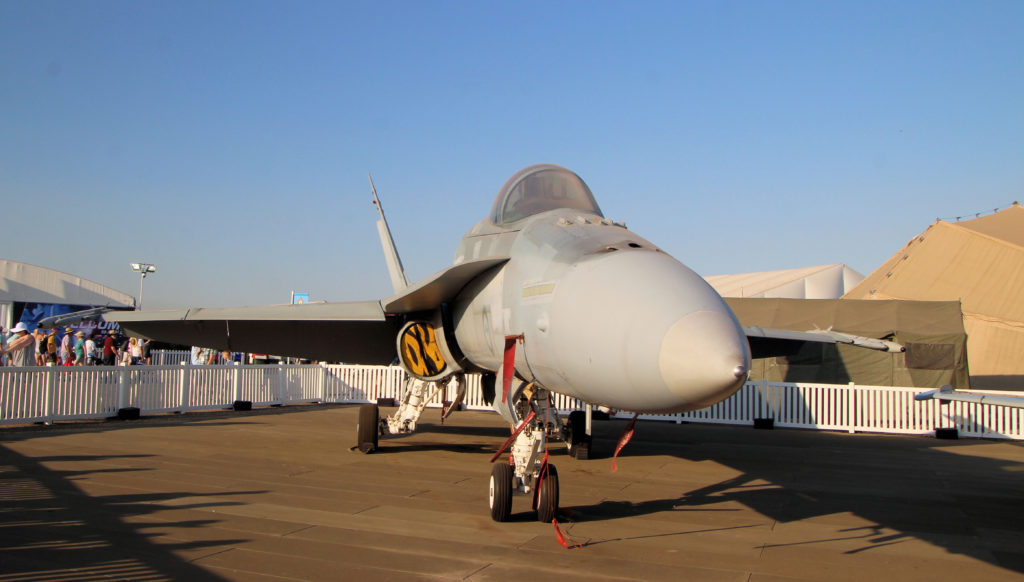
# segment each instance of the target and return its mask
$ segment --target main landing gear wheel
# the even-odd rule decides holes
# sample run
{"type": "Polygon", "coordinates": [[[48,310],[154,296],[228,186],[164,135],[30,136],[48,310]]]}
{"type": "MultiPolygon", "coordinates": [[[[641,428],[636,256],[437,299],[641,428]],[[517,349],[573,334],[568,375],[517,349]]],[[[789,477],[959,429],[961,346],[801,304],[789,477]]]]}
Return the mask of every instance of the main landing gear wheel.
{"type": "Polygon", "coordinates": [[[492,520],[499,522],[507,522],[511,514],[514,479],[514,468],[507,463],[499,462],[493,465],[490,478],[489,493],[489,502],[492,520]]]}
{"type": "Polygon", "coordinates": [[[359,410],[359,419],[357,427],[357,441],[358,449],[364,453],[371,453],[378,448],[379,424],[379,413],[378,406],[374,404],[362,404],[359,410]]]}
{"type": "Polygon", "coordinates": [[[591,435],[586,434],[586,415],[584,411],[572,411],[568,418],[570,437],[568,444],[568,451],[571,456],[579,460],[588,460],[592,439],[591,435]]]}
{"type": "Polygon", "coordinates": [[[537,517],[540,522],[550,523],[555,519],[558,511],[559,497],[559,483],[557,469],[552,465],[548,464],[546,473],[537,491],[536,502],[537,517]]]}

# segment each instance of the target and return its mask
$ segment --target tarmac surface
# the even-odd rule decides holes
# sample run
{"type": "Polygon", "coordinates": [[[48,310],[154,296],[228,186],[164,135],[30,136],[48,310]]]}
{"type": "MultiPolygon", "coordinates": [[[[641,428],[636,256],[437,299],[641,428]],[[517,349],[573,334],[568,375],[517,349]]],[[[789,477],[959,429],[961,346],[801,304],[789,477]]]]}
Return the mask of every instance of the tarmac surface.
{"type": "Polygon", "coordinates": [[[594,459],[576,462],[556,443],[550,454],[561,478],[561,530],[583,547],[566,550],[557,541],[554,525],[536,521],[528,498],[513,499],[513,522],[493,523],[487,510],[488,459],[509,433],[495,413],[458,412],[442,427],[435,409],[424,414],[421,433],[383,442],[381,451],[368,455],[352,452],[357,416],[356,406],[310,406],[0,430],[0,581],[117,579],[122,580],[635,580],[793,581],[798,580],[1024,580],[1024,443],[964,440],[643,422],[612,473],[610,455],[625,421],[595,421],[594,459]]]}

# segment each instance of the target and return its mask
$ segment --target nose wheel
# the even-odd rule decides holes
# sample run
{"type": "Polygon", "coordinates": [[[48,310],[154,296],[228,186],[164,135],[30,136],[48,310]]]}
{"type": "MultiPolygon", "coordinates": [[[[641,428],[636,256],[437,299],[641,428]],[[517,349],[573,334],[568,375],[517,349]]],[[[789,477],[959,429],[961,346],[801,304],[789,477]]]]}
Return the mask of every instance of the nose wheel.
{"type": "Polygon", "coordinates": [[[489,489],[489,502],[492,519],[498,522],[507,522],[511,514],[512,497],[515,486],[515,476],[513,467],[505,463],[493,464],[490,480],[489,489]]]}
{"type": "Polygon", "coordinates": [[[539,486],[536,490],[535,507],[539,521],[548,523],[554,520],[557,514],[559,502],[559,487],[558,474],[556,468],[552,465],[547,465],[546,470],[542,471],[541,481],[539,486]]]}

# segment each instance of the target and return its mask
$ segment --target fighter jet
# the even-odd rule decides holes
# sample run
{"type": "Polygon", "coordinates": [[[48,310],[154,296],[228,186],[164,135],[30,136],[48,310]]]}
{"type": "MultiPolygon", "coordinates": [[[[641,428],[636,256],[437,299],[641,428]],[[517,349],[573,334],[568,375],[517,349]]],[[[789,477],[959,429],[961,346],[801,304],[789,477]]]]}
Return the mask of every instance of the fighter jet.
{"type": "Polygon", "coordinates": [[[409,286],[375,189],[371,188],[379,215],[378,228],[396,295],[382,300],[278,306],[112,313],[105,316],[133,335],[182,344],[362,364],[390,364],[396,359],[411,377],[397,412],[380,420],[377,405],[367,403],[360,411],[357,442],[361,451],[371,452],[379,446],[379,437],[412,431],[427,399],[443,385],[464,394],[466,373],[480,373],[495,410],[514,427],[509,462],[494,463],[489,486],[490,513],[496,522],[509,519],[513,494],[532,496],[539,520],[551,522],[558,510],[558,477],[546,454],[548,439],[564,439],[572,456],[585,459],[590,445],[590,417],[577,411],[563,421],[554,408],[552,394],[568,395],[590,405],[637,413],[672,413],[706,408],[734,394],[746,380],[752,358],[795,353],[804,342],[844,342],[882,350],[901,350],[897,344],[831,332],[798,332],[742,327],[723,299],[700,276],[653,243],[626,228],[625,224],[605,217],[587,184],[575,173],[558,165],[540,164],[518,171],[500,189],[488,215],[461,238],[451,267],[409,286]]]}

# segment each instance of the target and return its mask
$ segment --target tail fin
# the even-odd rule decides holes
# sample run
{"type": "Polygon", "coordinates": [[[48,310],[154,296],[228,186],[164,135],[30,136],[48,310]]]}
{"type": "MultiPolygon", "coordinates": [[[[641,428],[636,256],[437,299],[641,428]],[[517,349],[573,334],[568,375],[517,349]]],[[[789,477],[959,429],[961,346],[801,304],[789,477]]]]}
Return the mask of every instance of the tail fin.
{"type": "Polygon", "coordinates": [[[384,214],[383,209],[376,192],[371,176],[368,174],[375,205],[381,218],[376,222],[394,292],[398,294],[406,289],[409,285],[401,260],[399,256],[384,214]]]}

